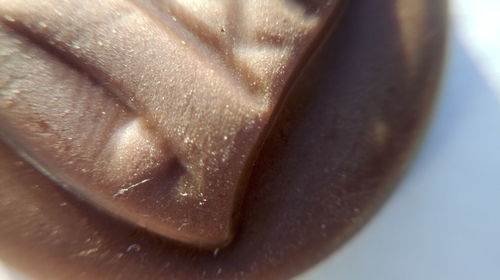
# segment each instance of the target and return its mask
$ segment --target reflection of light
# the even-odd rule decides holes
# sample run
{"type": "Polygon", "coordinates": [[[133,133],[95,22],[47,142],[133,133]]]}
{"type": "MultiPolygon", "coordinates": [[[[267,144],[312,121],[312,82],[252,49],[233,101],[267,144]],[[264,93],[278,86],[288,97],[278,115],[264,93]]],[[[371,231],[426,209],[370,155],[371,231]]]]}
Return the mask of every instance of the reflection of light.
{"type": "Polygon", "coordinates": [[[0,280],[5,280],[9,279],[8,276],[6,269],[4,265],[0,263],[0,280]]]}
{"type": "Polygon", "coordinates": [[[455,0],[452,6],[455,18],[454,23],[456,27],[461,29],[460,38],[464,43],[465,47],[473,57],[490,85],[496,89],[496,94],[499,101],[500,99],[500,51],[500,37],[498,33],[500,26],[499,14],[500,10],[500,1],[496,0],[477,0],[473,1],[467,0],[455,0]]]}
{"type": "Polygon", "coordinates": [[[399,13],[397,15],[399,27],[401,28],[401,35],[405,37],[401,41],[405,55],[406,62],[408,65],[407,69],[416,69],[418,61],[416,59],[421,51],[421,41],[423,37],[422,34],[427,30],[423,30],[424,24],[424,18],[418,15],[423,14],[427,4],[425,1],[419,1],[397,1],[396,5],[400,5],[405,8],[398,8],[395,10],[399,13]]]}
{"type": "Polygon", "coordinates": [[[30,279],[9,269],[3,264],[0,261],[0,280],[27,280],[30,279]]]}
{"type": "Polygon", "coordinates": [[[389,127],[386,122],[382,121],[378,120],[380,121],[375,121],[373,125],[373,133],[374,139],[379,146],[382,147],[385,143],[389,135],[388,136],[389,132],[390,134],[389,127]]]}

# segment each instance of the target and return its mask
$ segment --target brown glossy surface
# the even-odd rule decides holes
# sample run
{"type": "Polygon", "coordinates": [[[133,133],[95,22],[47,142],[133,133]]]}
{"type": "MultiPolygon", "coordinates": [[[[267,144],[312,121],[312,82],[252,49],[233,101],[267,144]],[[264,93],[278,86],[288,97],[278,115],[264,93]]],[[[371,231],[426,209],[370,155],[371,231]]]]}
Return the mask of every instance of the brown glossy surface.
{"type": "Polygon", "coordinates": [[[337,17],[340,0],[325,1],[311,13],[305,6],[289,1],[201,1],[179,0],[140,1],[124,0],[90,1],[11,0],[0,3],[0,42],[2,66],[0,73],[0,136],[26,159],[61,185],[94,205],[130,222],[171,239],[202,247],[223,247],[231,241],[233,234],[233,219],[251,167],[277,107],[282,101],[288,81],[325,25],[337,17]]]}
{"type": "Polygon", "coordinates": [[[63,190],[24,162],[5,146],[0,149],[0,216],[0,256],[11,265],[45,279],[281,279],[298,274],[332,252],[366,220],[383,200],[401,171],[420,134],[431,106],[440,71],[445,29],[445,1],[382,0],[378,1],[353,0],[338,28],[299,78],[258,158],[251,174],[234,240],[227,248],[210,252],[190,249],[114,219],[63,190]]]}

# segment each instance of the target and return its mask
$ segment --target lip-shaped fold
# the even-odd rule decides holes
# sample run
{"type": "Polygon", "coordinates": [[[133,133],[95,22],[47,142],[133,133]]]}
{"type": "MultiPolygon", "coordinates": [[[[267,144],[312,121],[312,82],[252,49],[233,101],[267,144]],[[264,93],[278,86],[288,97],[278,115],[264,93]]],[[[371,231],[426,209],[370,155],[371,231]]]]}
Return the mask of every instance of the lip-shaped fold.
{"type": "Polygon", "coordinates": [[[305,7],[292,1],[200,1],[143,1],[138,3],[124,0],[96,1],[15,0],[0,2],[0,136],[39,169],[63,186],[98,207],[132,223],[174,240],[206,248],[220,247],[229,243],[234,233],[233,219],[251,166],[294,73],[311,51],[312,45],[338,9],[340,1],[325,1],[312,13],[307,12],[305,7]]]}

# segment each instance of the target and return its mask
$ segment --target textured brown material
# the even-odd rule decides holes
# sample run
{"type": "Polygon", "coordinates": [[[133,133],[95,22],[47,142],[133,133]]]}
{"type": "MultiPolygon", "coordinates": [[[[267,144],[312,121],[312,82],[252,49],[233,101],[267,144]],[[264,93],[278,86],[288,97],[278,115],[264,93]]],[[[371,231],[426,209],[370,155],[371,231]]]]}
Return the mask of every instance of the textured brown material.
{"type": "MultiPolygon", "coordinates": [[[[285,279],[298,274],[331,253],[363,223],[383,200],[401,171],[420,134],[431,106],[439,77],[445,30],[445,1],[427,0],[380,0],[374,1],[352,0],[339,25],[296,80],[295,84],[252,169],[234,239],[226,248],[207,251],[184,246],[114,218],[63,189],[27,163],[6,146],[0,147],[0,257],[17,268],[44,279],[285,279]]],[[[131,70],[124,65],[123,72],[131,70]]],[[[88,129],[83,122],[81,130],[88,129]]],[[[315,10],[308,6],[308,12],[315,10]]]]}
{"type": "Polygon", "coordinates": [[[5,139],[32,163],[60,184],[103,209],[166,237],[204,247],[219,247],[229,243],[233,234],[233,217],[254,159],[288,83],[313,41],[337,10],[339,1],[325,1],[313,12],[291,1],[211,1],[167,0],[138,3],[128,0],[88,1],[20,0],[1,3],[0,10],[3,19],[0,36],[2,66],[0,75],[3,85],[0,90],[0,130],[5,139]]]}

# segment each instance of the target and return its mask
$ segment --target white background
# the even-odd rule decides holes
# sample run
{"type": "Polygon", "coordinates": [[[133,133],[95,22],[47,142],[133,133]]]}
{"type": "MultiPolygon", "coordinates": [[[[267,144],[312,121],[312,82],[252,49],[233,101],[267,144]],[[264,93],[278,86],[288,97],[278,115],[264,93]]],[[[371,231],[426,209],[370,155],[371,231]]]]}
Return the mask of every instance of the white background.
{"type": "Polygon", "coordinates": [[[448,65],[440,99],[434,119],[424,143],[400,187],[378,215],[352,240],[330,258],[304,275],[299,279],[308,280],[338,279],[346,280],[500,280],[500,0],[453,0],[451,6],[451,17],[450,42],[448,56],[448,65]]]}
{"type": "MultiPolygon", "coordinates": [[[[304,275],[299,279],[308,280],[338,279],[343,280],[500,280],[500,0],[452,0],[450,40],[448,67],[435,117],[425,141],[408,173],[395,194],[377,216],[354,238],[330,258],[304,275]]],[[[23,279],[7,271],[0,266],[0,280],[23,279]]]]}

